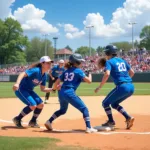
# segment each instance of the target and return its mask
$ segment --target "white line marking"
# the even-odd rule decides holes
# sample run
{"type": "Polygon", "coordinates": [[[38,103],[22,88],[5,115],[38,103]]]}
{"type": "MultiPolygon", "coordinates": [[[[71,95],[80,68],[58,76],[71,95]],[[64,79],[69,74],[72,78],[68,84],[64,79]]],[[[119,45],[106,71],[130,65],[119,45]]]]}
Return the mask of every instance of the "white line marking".
{"type": "MultiPolygon", "coordinates": [[[[82,90],[80,89],[85,90],[89,90],[94,89],[94,87],[92,88],[81,88],[80,86],[79,90],[82,90]]],[[[136,90],[139,91],[146,91],[144,90],[149,91],[150,91],[150,89],[136,89],[135,87],[135,92],[136,90]]],[[[102,90],[111,90],[115,88],[116,87],[111,87],[113,88],[102,88],[102,90]]]]}
{"type": "MultiPolygon", "coordinates": [[[[109,132],[98,132],[95,134],[106,135],[121,134],[130,134],[135,135],[133,134],[138,135],[150,135],[150,132],[116,132],[113,131],[109,132]]],[[[70,133],[83,133],[81,131],[67,130],[60,130],[54,129],[53,132],[58,132],[63,133],[61,132],[70,133]]],[[[12,124],[14,123],[11,121],[4,120],[0,119],[0,122],[12,124]]],[[[39,127],[42,129],[47,129],[44,127],[39,127]]],[[[22,124],[26,125],[29,123],[24,123],[22,124]]]]}

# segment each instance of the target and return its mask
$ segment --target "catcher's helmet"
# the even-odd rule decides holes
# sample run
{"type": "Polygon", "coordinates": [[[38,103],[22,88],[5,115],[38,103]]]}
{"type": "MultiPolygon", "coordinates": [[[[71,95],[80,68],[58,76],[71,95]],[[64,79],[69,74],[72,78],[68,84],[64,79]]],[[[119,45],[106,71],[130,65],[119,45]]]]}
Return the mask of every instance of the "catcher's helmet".
{"type": "Polygon", "coordinates": [[[117,52],[118,48],[116,46],[112,45],[108,45],[106,46],[104,51],[107,56],[114,55],[112,54],[117,54],[117,52]]]}
{"type": "Polygon", "coordinates": [[[69,61],[70,63],[75,64],[75,63],[79,65],[82,64],[80,63],[85,61],[80,54],[76,53],[74,54],[73,54],[69,57],[69,61]]]}

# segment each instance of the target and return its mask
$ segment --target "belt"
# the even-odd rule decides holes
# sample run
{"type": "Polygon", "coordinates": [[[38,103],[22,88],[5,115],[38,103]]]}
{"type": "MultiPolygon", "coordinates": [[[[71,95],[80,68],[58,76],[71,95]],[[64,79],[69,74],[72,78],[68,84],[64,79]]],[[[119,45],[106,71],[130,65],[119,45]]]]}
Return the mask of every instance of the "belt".
{"type": "Polygon", "coordinates": [[[69,89],[73,87],[62,86],[63,89],[69,89]]]}
{"type": "Polygon", "coordinates": [[[126,83],[133,83],[131,82],[121,82],[116,85],[128,84],[126,83]]]}

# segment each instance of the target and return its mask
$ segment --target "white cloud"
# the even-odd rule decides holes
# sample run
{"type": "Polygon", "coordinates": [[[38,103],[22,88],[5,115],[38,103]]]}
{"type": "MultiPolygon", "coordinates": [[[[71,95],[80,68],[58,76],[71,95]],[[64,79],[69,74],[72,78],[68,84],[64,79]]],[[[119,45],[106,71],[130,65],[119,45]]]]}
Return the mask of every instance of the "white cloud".
{"type": "Polygon", "coordinates": [[[11,8],[10,8],[15,1],[16,0],[1,0],[0,3],[0,17],[1,19],[5,19],[7,17],[11,15],[11,8]]]}
{"type": "Polygon", "coordinates": [[[21,8],[19,8],[12,13],[11,7],[15,1],[16,0],[1,0],[0,3],[0,18],[3,19],[8,18],[6,17],[11,17],[17,20],[21,23],[22,27],[24,30],[25,31],[40,33],[58,33],[58,29],[49,23],[45,20],[44,19],[46,12],[44,10],[40,10],[40,9],[35,7],[33,4],[29,4],[24,6],[21,8]]]}
{"type": "Polygon", "coordinates": [[[58,23],[57,26],[60,27],[64,27],[64,24],[60,23],[58,23]]]}
{"type": "Polygon", "coordinates": [[[70,39],[79,38],[81,38],[84,34],[85,36],[85,32],[82,30],[83,31],[79,31],[71,33],[66,33],[66,38],[70,39]]]}
{"type": "Polygon", "coordinates": [[[79,30],[79,29],[75,27],[71,24],[65,24],[64,27],[64,31],[67,32],[78,32],[79,30]]]}
{"type": "Polygon", "coordinates": [[[137,24],[135,27],[135,32],[137,35],[141,31],[142,27],[149,23],[150,21],[150,16],[149,18],[150,10],[150,0],[126,0],[126,1],[123,5],[123,7],[117,9],[113,14],[113,16],[110,22],[110,24],[106,24],[105,25],[103,16],[100,15],[100,13],[89,13],[86,17],[86,18],[83,22],[84,25],[86,26],[90,25],[94,25],[94,27],[92,30],[92,32],[93,36],[100,37],[111,37],[123,35],[128,34],[131,32],[130,25],[129,27],[128,22],[133,21],[137,22],[137,24]]]}
{"type": "Polygon", "coordinates": [[[112,13],[112,18],[109,24],[105,24],[105,21],[103,17],[100,13],[88,13],[83,23],[85,27],[84,30],[80,31],[79,30],[79,29],[70,24],[65,24],[64,27],[66,32],[68,32],[66,35],[66,37],[70,39],[77,38],[84,36],[86,34],[88,34],[88,29],[87,31],[86,26],[92,25],[95,27],[91,29],[92,35],[94,37],[103,37],[108,38],[124,36],[127,37],[127,36],[131,36],[131,25],[127,24],[130,22],[137,22],[137,23],[134,27],[134,33],[135,37],[138,37],[140,33],[142,28],[146,25],[150,23],[150,16],[149,18],[150,10],[150,0],[127,0],[123,3],[123,7],[117,8],[115,12],[112,13]]]}
{"type": "Polygon", "coordinates": [[[21,8],[19,8],[13,12],[15,13],[13,14],[16,18],[17,19],[22,23],[27,20],[31,20],[33,19],[37,20],[35,19],[40,19],[44,18],[45,14],[45,11],[43,10],[39,10],[41,9],[35,8],[36,7],[32,4],[28,4],[24,6],[21,8]]]}
{"type": "Polygon", "coordinates": [[[57,33],[58,31],[59,30],[55,27],[54,27],[45,20],[44,21],[45,13],[47,13],[43,10],[41,10],[37,8],[32,4],[29,4],[22,7],[23,8],[18,8],[18,9],[14,11],[13,17],[19,21],[22,25],[22,28],[26,31],[34,32],[45,33],[57,33]]]}
{"type": "Polygon", "coordinates": [[[91,29],[93,30],[91,30],[94,36],[99,37],[99,36],[106,37],[104,36],[108,37],[115,36],[117,34],[124,33],[124,30],[120,28],[120,25],[116,22],[117,23],[113,23],[106,25],[104,24],[104,20],[102,16],[98,13],[97,14],[93,13],[91,13],[86,16],[86,20],[83,23],[85,26],[92,25],[95,27],[91,29]]]}
{"type": "Polygon", "coordinates": [[[62,27],[63,27],[65,32],[66,32],[66,36],[65,34],[66,38],[70,39],[79,38],[81,38],[84,34],[85,36],[85,32],[82,30],[83,31],[79,31],[79,29],[75,27],[73,26],[75,25],[70,24],[58,23],[57,26],[62,27]]]}

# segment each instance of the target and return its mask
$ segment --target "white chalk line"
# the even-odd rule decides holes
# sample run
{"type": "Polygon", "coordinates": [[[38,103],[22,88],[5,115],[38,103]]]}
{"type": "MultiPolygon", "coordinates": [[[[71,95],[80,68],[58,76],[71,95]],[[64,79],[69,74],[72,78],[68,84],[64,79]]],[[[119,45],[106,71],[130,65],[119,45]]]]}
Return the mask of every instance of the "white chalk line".
{"type": "MultiPolygon", "coordinates": [[[[146,91],[144,90],[149,91],[150,91],[150,89],[136,89],[134,90],[141,91],[146,91]]],[[[89,90],[94,89],[96,88],[78,88],[84,90],[89,90]]],[[[110,88],[103,88],[100,90],[112,90],[113,88],[114,87],[110,88]]]]}
{"type": "MultiPolygon", "coordinates": [[[[98,132],[94,134],[106,135],[121,134],[125,134],[140,135],[150,135],[150,132],[116,132],[112,131],[110,132],[106,131],[108,132],[98,132]]],[[[61,130],[53,129],[54,134],[55,132],[64,133],[82,133],[82,131],[68,130],[61,130]]],[[[12,124],[14,123],[12,121],[8,121],[6,120],[0,119],[0,122],[12,124]]],[[[39,127],[42,129],[47,129],[44,127],[39,127]]],[[[28,123],[23,123],[24,125],[28,125],[28,123]]]]}

